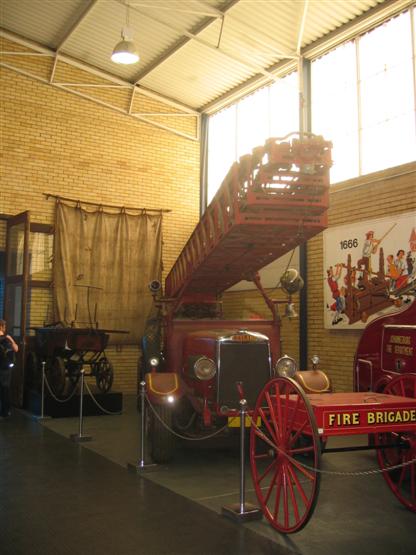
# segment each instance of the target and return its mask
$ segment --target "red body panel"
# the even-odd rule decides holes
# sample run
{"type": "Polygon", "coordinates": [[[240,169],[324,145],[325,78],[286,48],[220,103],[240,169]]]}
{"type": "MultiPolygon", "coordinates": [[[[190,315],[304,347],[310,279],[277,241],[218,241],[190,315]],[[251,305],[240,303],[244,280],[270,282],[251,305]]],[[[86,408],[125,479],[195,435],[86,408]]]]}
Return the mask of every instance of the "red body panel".
{"type": "Polygon", "coordinates": [[[330,393],[323,395],[318,394],[308,395],[315,415],[319,432],[325,436],[365,434],[380,432],[390,432],[395,430],[408,431],[416,431],[416,399],[405,397],[375,393],[354,392],[356,393],[330,393]]]}
{"type": "MultiPolygon", "coordinates": [[[[166,365],[170,372],[175,372],[183,376],[183,364],[184,358],[187,354],[186,349],[189,349],[189,343],[184,342],[190,332],[202,331],[207,339],[206,348],[212,355],[212,350],[213,332],[225,330],[231,332],[235,332],[239,330],[247,330],[261,333],[269,337],[271,345],[272,361],[275,362],[279,356],[280,352],[280,323],[268,320],[185,320],[175,319],[171,321],[167,334],[166,349],[166,365]]],[[[204,341],[199,340],[198,342],[203,345],[204,341]]],[[[209,356],[207,353],[200,353],[209,356]]]]}
{"type": "MultiPolygon", "coordinates": [[[[166,366],[170,372],[176,373],[180,378],[185,393],[197,412],[201,412],[205,400],[209,403],[214,412],[218,413],[218,409],[215,405],[215,396],[216,392],[215,385],[216,378],[208,381],[202,381],[195,379],[192,371],[189,367],[188,361],[191,356],[205,356],[217,362],[217,341],[218,337],[235,333],[241,330],[247,330],[260,333],[268,337],[270,342],[271,361],[273,365],[280,355],[280,325],[277,321],[259,320],[242,321],[238,320],[187,320],[173,319],[167,332],[166,351],[166,366]]],[[[235,414],[232,409],[229,414],[235,414]]]]}
{"type": "Polygon", "coordinates": [[[409,305],[398,312],[377,318],[368,325],[362,335],[356,351],[354,366],[354,391],[382,391],[387,383],[394,377],[401,374],[416,372],[416,298],[409,305]]]}

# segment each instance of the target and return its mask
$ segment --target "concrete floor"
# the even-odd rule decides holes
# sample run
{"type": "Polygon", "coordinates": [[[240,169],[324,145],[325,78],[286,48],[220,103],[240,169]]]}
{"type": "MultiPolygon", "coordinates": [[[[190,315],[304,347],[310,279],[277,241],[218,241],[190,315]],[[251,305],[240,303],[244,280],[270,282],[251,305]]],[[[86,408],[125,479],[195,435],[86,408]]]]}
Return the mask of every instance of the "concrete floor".
{"type": "MultiPolygon", "coordinates": [[[[379,472],[371,475],[355,476],[323,474],[318,502],[313,516],[304,529],[297,533],[285,536],[274,531],[265,519],[241,525],[247,529],[272,541],[279,553],[278,546],[302,555],[350,555],[354,553],[362,555],[389,555],[410,554],[416,552],[416,514],[406,510],[390,491],[379,472]]],[[[231,448],[220,447],[208,441],[204,443],[181,442],[175,460],[168,465],[162,465],[140,473],[144,478],[197,503],[217,514],[221,514],[222,507],[239,501],[239,457],[238,440],[231,448]]],[[[83,448],[93,451],[127,469],[127,464],[136,464],[140,458],[139,447],[140,419],[135,407],[136,400],[125,396],[123,414],[116,416],[89,416],[84,419],[83,434],[92,436],[92,441],[81,444],[83,448]]],[[[346,472],[378,469],[374,452],[365,452],[325,454],[323,458],[324,471],[346,472]]],[[[43,426],[67,438],[79,430],[79,420],[75,418],[43,420],[43,426]]],[[[250,470],[247,464],[246,502],[256,503],[250,477],[250,470]]],[[[331,438],[329,447],[344,446],[352,443],[350,437],[331,438]]],[[[354,444],[365,444],[367,438],[355,435],[354,444]]]]}
{"type": "Polygon", "coordinates": [[[0,555],[292,555],[292,551],[275,544],[248,529],[223,518],[206,508],[153,482],[131,473],[100,455],[73,442],[26,417],[16,410],[10,419],[0,421],[0,555]]]}

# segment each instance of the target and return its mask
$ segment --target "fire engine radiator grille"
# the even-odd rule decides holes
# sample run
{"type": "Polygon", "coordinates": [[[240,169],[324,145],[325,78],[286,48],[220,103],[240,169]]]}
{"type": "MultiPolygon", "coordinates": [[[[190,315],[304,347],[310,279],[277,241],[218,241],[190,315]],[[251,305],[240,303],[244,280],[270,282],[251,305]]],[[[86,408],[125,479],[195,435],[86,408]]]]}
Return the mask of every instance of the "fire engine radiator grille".
{"type": "Polygon", "coordinates": [[[217,376],[217,402],[220,406],[225,405],[230,408],[239,409],[239,397],[236,386],[236,382],[241,381],[243,384],[244,395],[248,402],[248,408],[252,409],[260,391],[269,380],[271,376],[270,370],[269,351],[269,347],[268,343],[230,343],[220,342],[219,370],[217,376]]]}

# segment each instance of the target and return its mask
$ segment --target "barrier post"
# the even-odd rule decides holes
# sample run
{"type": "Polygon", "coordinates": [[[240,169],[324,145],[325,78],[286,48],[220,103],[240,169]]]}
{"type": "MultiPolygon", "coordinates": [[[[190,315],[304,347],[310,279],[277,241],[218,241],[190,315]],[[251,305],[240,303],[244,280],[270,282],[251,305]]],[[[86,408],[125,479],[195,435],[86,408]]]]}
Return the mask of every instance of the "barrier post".
{"type": "Polygon", "coordinates": [[[52,418],[49,416],[45,416],[44,413],[45,390],[45,373],[46,361],[42,361],[41,366],[42,364],[41,385],[41,412],[40,416],[34,415],[34,419],[38,421],[46,420],[52,418]]]}
{"type": "Polygon", "coordinates": [[[154,463],[145,463],[145,440],[146,432],[145,428],[146,414],[146,383],[143,379],[139,384],[140,390],[139,390],[141,405],[140,432],[140,457],[137,464],[127,463],[127,467],[129,471],[134,472],[138,472],[151,469],[158,466],[154,463]]]}
{"type": "Polygon", "coordinates": [[[92,437],[87,435],[83,435],[83,406],[84,384],[84,374],[85,372],[83,367],[80,372],[81,379],[80,392],[80,397],[79,420],[79,433],[70,435],[71,440],[75,442],[82,442],[91,441],[92,437]]]}
{"type": "Polygon", "coordinates": [[[253,505],[245,502],[245,425],[247,410],[247,400],[241,397],[239,402],[240,408],[240,482],[239,503],[229,505],[222,507],[222,515],[239,522],[245,522],[255,520],[260,520],[262,517],[262,511],[253,505]]]}

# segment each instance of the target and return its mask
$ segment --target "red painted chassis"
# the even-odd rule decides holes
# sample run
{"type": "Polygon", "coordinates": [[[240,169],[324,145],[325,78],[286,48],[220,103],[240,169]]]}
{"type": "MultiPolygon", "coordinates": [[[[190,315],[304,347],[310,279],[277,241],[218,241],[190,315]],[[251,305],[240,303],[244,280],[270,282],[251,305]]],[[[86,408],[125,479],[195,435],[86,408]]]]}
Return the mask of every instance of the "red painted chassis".
{"type": "MultiPolygon", "coordinates": [[[[376,449],[379,468],[388,485],[400,502],[410,510],[416,512],[416,374],[405,374],[391,381],[383,393],[360,392],[348,393],[306,394],[296,382],[287,378],[275,378],[264,387],[258,398],[252,417],[250,440],[250,458],[253,481],[257,497],[265,517],[276,530],[285,533],[297,532],[306,525],[313,513],[319,495],[321,454],[325,452],[334,452],[338,449],[325,449],[327,439],[332,436],[349,436],[369,433],[375,442],[370,448],[376,449]]],[[[346,450],[362,450],[368,447],[352,447],[346,450]]]]}

